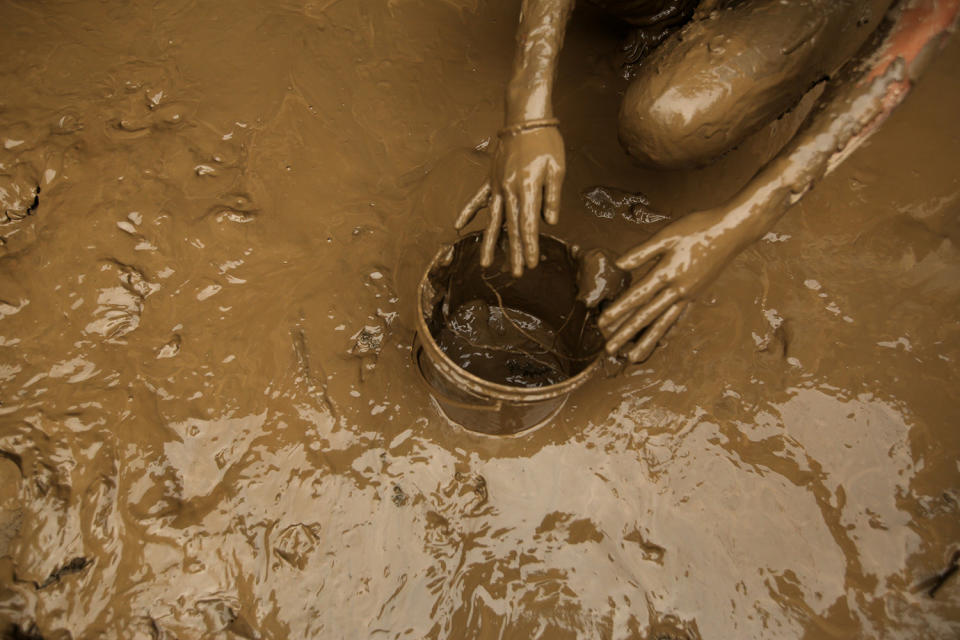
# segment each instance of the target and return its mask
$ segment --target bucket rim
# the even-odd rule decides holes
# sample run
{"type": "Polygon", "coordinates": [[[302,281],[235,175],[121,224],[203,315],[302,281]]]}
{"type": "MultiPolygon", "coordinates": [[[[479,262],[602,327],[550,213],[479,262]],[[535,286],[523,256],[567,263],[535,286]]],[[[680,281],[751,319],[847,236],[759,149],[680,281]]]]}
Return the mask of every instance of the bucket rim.
{"type": "MultiPolygon", "coordinates": [[[[453,381],[465,387],[468,391],[491,398],[516,403],[534,403],[568,394],[586,382],[602,366],[603,350],[599,352],[591,363],[577,374],[560,382],[540,387],[520,387],[496,383],[475,375],[460,367],[440,348],[429,329],[424,313],[424,296],[429,284],[429,276],[453,247],[473,237],[482,235],[483,231],[474,231],[461,237],[452,245],[441,246],[427,266],[421,277],[417,292],[416,317],[417,332],[423,349],[431,359],[435,368],[453,381]]],[[[540,233],[540,236],[558,242],[569,251],[570,245],[565,241],[550,234],[540,233]]]]}

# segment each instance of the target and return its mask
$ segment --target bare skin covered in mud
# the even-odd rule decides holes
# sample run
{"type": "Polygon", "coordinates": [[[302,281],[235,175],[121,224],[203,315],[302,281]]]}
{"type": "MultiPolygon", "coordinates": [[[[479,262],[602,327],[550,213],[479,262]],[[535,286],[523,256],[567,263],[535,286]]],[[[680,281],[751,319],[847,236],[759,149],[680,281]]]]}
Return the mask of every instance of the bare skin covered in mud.
{"type": "Polygon", "coordinates": [[[705,165],[744,141],[751,134],[792,108],[807,91],[834,73],[860,48],[884,18],[892,0],[855,1],[813,0],[790,2],[767,0],[759,2],[742,2],[731,9],[713,12],[709,17],[692,22],[652,54],[625,93],[619,117],[619,136],[626,150],[640,162],[654,167],[685,168],[705,165]]]}
{"type": "MultiPolygon", "coordinates": [[[[13,629],[47,638],[379,638],[406,634],[418,638],[950,638],[960,632],[960,582],[951,570],[960,533],[956,425],[960,419],[960,271],[957,162],[960,45],[951,41],[880,130],[717,275],[647,361],[585,384],[550,425],[522,438],[494,439],[470,435],[444,421],[413,377],[410,361],[416,285],[439,245],[457,240],[449,221],[491,173],[493,133],[504,126],[503,87],[512,70],[518,4],[510,2],[286,3],[243,1],[231,8],[201,3],[7,3],[0,7],[0,200],[0,486],[0,636],[13,629]]],[[[750,181],[728,155],[709,168],[670,173],[636,166],[618,144],[616,123],[627,82],[607,58],[627,32],[584,3],[569,20],[551,114],[563,123],[564,176],[556,237],[620,256],[677,222],[724,204],[750,181]],[[581,196],[600,185],[624,192],[643,190],[657,216],[622,215],[608,199],[581,196]]]]}
{"type": "MultiPolygon", "coordinates": [[[[693,168],[730,153],[757,174],[730,202],[679,221],[618,259],[620,269],[652,268],[600,316],[600,327],[610,337],[606,349],[612,355],[621,352],[633,363],[646,360],[696,295],[713,280],[730,260],[767,231],[783,213],[870,136],[900,102],[960,13],[960,2],[923,0],[903,4],[887,17],[890,2],[788,2],[758,0],[739,3],[704,2],[700,14],[652,54],[626,92],[620,110],[620,139],[626,151],[642,164],[663,169],[693,168]],[[883,41],[858,60],[848,60],[868,39],[885,16],[890,24],[883,41]],[[772,154],[754,157],[746,139],[763,128],[772,154]],[[809,115],[831,77],[830,89],[815,115],[809,115]],[[849,71],[834,78],[843,63],[849,71]]],[[[524,0],[513,73],[506,92],[506,125],[499,131],[490,176],[457,217],[454,227],[462,230],[482,208],[490,209],[480,264],[490,266],[495,240],[504,227],[509,238],[513,276],[538,266],[538,220],[556,225],[565,163],[562,143],[552,105],[553,83],[573,0],[524,0]]],[[[655,24],[659,16],[668,26],[687,13],[678,5],[648,3],[605,3],[619,17],[641,24],[655,24]]],[[[603,201],[593,189],[593,203],[603,201]]]]}

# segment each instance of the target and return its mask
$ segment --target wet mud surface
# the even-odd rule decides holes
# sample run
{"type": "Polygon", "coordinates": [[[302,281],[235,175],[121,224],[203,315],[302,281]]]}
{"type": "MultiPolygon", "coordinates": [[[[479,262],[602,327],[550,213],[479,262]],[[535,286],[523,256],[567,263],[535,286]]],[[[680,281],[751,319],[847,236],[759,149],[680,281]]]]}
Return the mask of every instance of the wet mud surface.
{"type": "MultiPolygon", "coordinates": [[[[953,42],[880,132],[729,267],[645,364],[594,379],[574,394],[555,423],[526,436],[495,440],[447,424],[414,378],[410,361],[416,282],[440,243],[452,241],[451,220],[487,172],[490,137],[501,123],[503,85],[510,67],[516,4],[465,2],[242,2],[235,5],[6,2],[0,8],[0,199],[5,213],[0,234],[0,621],[56,638],[381,638],[945,638],[960,634],[960,582],[950,571],[960,539],[960,375],[960,228],[958,43],[953,42]]],[[[734,155],[706,169],[663,175],[634,167],[617,145],[615,124],[624,82],[613,59],[619,42],[609,22],[581,9],[567,39],[556,98],[569,160],[559,237],[620,253],[687,212],[726,200],[748,177],[734,155]],[[636,203],[605,209],[640,190],[656,215],[637,215],[636,203]]]]}

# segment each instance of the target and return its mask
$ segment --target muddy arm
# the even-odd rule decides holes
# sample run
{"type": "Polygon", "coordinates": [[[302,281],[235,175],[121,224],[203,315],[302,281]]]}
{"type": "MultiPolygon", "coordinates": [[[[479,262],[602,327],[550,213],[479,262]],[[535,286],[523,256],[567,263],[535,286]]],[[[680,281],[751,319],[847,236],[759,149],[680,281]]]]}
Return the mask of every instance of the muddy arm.
{"type": "Polygon", "coordinates": [[[524,0],[522,4],[520,23],[517,34],[517,44],[511,79],[508,84],[506,94],[505,125],[517,125],[529,121],[553,117],[552,97],[559,55],[563,42],[566,26],[574,5],[574,0],[524,0]]]}
{"type": "Polygon", "coordinates": [[[911,84],[960,13],[960,0],[912,0],[897,15],[893,28],[858,80],[839,92],[781,154],[758,174],[732,201],[718,208],[688,215],[621,257],[616,264],[623,269],[633,269],[657,258],[656,266],[602,314],[599,324],[608,336],[607,352],[616,353],[638,333],[643,332],[626,354],[633,362],[645,360],[691,299],[720,273],[729,260],[769,230],[781,216],[822,178],[865,141],[905,97],[911,84]]]}
{"type": "Polygon", "coordinates": [[[939,37],[954,23],[960,8],[960,0],[921,0],[910,3],[898,16],[896,23],[859,81],[839,92],[781,154],[758,174],[725,208],[725,222],[742,236],[740,243],[745,247],[767,232],[783,214],[819,181],[864,143],[903,100],[935,49],[941,45],[939,37]]]}
{"type": "Polygon", "coordinates": [[[565,158],[563,140],[553,116],[552,97],[557,65],[566,26],[574,5],[574,0],[523,0],[513,71],[506,92],[505,127],[500,130],[489,177],[459,215],[454,227],[460,229],[467,225],[482,208],[489,207],[490,214],[481,251],[481,263],[485,266],[492,264],[495,246],[505,219],[509,241],[509,255],[512,272],[519,277],[524,267],[535,268],[539,261],[539,223],[541,216],[548,224],[556,224],[559,218],[560,194],[565,171],[565,158]]]}

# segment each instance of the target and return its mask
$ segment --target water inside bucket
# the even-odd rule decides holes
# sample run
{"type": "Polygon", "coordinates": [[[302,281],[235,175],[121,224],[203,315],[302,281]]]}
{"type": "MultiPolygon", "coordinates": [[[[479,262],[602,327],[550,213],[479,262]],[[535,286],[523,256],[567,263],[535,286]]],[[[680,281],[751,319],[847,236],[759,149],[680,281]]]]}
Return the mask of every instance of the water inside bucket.
{"type": "Polygon", "coordinates": [[[480,298],[462,304],[448,320],[437,339],[442,350],[460,367],[488,381],[512,386],[534,388],[558,383],[568,378],[566,362],[555,351],[556,331],[537,317],[519,310],[489,304],[480,298]]]}
{"type": "Polygon", "coordinates": [[[541,261],[537,268],[526,270],[521,278],[512,277],[502,246],[497,252],[493,266],[484,269],[479,263],[481,236],[466,236],[457,244],[451,261],[445,265],[436,265],[427,277],[436,294],[433,308],[427,316],[431,335],[445,354],[461,368],[486,381],[518,388],[538,388],[561,383],[582,371],[599,355],[604,340],[596,326],[596,312],[588,309],[578,298],[577,262],[563,242],[541,235],[541,261]]]}

